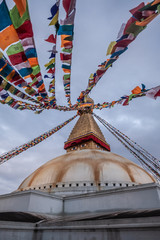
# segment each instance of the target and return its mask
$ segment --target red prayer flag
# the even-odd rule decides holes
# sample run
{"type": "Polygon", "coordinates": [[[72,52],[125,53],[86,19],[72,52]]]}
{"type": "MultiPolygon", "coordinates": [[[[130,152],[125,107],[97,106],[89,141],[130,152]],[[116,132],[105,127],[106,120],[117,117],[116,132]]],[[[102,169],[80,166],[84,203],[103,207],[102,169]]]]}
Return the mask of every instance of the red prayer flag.
{"type": "Polygon", "coordinates": [[[51,69],[50,69],[46,72],[49,73],[54,74],[55,72],[55,68],[51,69]]]}
{"type": "Polygon", "coordinates": [[[27,61],[27,58],[24,52],[19,52],[21,53],[18,53],[8,56],[12,64],[15,65],[19,64],[23,62],[27,61]]]}
{"type": "Polygon", "coordinates": [[[48,38],[49,39],[45,39],[45,41],[52,43],[55,43],[56,45],[56,39],[52,33],[48,38]]]}
{"type": "Polygon", "coordinates": [[[128,104],[129,98],[129,97],[128,95],[125,101],[124,100],[123,106],[127,106],[129,103],[128,104]]]}
{"type": "Polygon", "coordinates": [[[72,0],[63,0],[63,6],[66,12],[67,13],[68,13],[71,1],[72,0]]]}
{"type": "Polygon", "coordinates": [[[66,54],[60,53],[60,56],[61,60],[70,60],[72,56],[72,54],[66,54]]]}
{"type": "Polygon", "coordinates": [[[26,38],[33,37],[32,25],[30,20],[28,20],[24,22],[20,27],[16,29],[18,36],[21,40],[26,38]]]}
{"type": "Polygon", "coordinates": [[[154,97],[156,97],[160,96],[160,89],[155,95],[154,97]]]}

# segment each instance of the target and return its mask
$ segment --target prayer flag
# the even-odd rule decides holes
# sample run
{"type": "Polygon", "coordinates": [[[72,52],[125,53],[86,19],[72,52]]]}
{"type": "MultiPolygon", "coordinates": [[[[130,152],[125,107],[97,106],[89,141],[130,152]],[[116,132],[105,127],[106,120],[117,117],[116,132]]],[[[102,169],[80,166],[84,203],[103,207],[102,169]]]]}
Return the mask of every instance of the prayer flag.
{"type": "Polygon", "coordinates": [[[10,18],[8,9],[5,1],[2,1],[1,5],[0,3],[0,18],[1,16],[0,23],[0,31],[1,31],[7,27],[11,25],[12,25],[11,19],[10,18]]]}
{"type": "Polygon", "coordinates": [[[70,15],[66,18],[64,20],[60,20],[60,24],[62,25],[66,25],[70,24],[73,25],[76,11],[75,8],[70,15]]]}
{"type": "Polygon", "coordinates": [[[58,11],[49,24],[49,26],[52,25],[57,25],[55,24],[59,21],[58,20],[59,11],[58,11]]]}
{"type": "Polygon", "coordinates": [[[117,42],[116,41],[112,41],[109,45],[107,50],[107,54],[105,55],[110,55],[112,52],[113,48],[116,44],[117,42]]]}
{"type": "Polygon", "coordinates": [[[45,39],[45,41],[52,43],[56,43],[56,39],[52,33],[48,38],[49,39],[45,39]]]}
{"type": "Polygon", "coordinates": [[[3,51],[4,50],[10,45],[13,43],[18,42],[19,40],[19,38],[12,24],[11,26],[10,26],[6,28],[2,31],[0,33],[0,47],[3,51]]]}
{"type": "Polygon", "coordinates": [[[19,64],[23,62],[27,61],[27,58],[24,52],[21,52],[11,55],[8,56],[10,60],[13,65],[19,64]]]}
{"type": "Polygon", "coordinates": [[[141,88],[138,86],[131,91],[133,94],[137,94],[141,93],[141,88]]]}
{"type": "Polygon", "coordinates": [[[10,16],[13,24],[15,28],[16,29],[20,27],[25,21],[30,19],[28,9],[28,5],[27,3],[26,10],[23,15],[24,16],[20,16],[18,9],[16,5],[10,10],[10,16]]]}
{"type": "Polygon", "coordinates": [[[6,52],[8,56],[23,52],[24,51],[23,48],[22,44],[19,42],[17,43],[12,45],[8,48],[6,52]]]}
{"type": "Polygon", "coordinates": [[[50,20],[56,15],[58,10],[59,10],[59,1],[57,1],[52,7],[50,10],[52,16],[48,18],[50,20]]]}
{"type": "Polygon", "coordinates": [[[21,17],[22,17],[26,10],[27,2],[26,1],[28,0],[14,0],[14,2],[15,2],[19,13],[21,17]]]}
{"type": "Polygon", "coordinates": [[[31,20],[26,20],[20,27],[16,29],[18,36],[21,40],[26,38],[33,37],[32,25],[30,21],[31,20]]]}
{"type": "Polygon", "coordinates": [[[135,25],[136,24],[138,26],[142,26],[143,27],[150,23],[157,15],[156,13],[155,13],[151,15],[147,18],[141,21],[142,22],[136,21],[135,25]]]}

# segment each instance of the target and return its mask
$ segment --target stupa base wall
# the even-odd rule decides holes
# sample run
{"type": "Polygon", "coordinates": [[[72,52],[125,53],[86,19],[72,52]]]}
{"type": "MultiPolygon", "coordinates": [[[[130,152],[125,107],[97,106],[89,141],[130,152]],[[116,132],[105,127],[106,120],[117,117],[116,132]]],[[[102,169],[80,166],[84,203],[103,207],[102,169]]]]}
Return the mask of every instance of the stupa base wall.
{"type": "Polygon", "coordinates": [[[17,212],[15,211],[41,213],[62,215],[63,214],[79,214],[84,213],[109,211],[121,210],[156,209],[160,209],[160,186],[155,183],[150,183],[152,184],[147,184],[128,187],[118,188],[111,189],[102,191],[98,191],[90,193],[68,196],[59,196],[55,194],[50,194],[38,191],[32,190],[25,191],[21,192],[16,192],[5,195],[0,196],[0,212],[17,212]]]}

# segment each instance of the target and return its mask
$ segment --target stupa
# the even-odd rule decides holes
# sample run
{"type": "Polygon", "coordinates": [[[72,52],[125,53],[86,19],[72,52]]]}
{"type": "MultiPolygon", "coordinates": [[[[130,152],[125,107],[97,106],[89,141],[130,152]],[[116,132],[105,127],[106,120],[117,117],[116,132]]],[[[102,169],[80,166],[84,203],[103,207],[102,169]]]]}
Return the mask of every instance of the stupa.
{"type": "Polygon", "coordinates": [[[120,239],[127,240],[143,239],[148,240],[159,240],[160,228],[160,187],[152,175],[133,162],[119,155],[112,153],[110,147],[93,117],[91,107],[93,103],[91,99],[87,99],[84,103],[84,108],[78,111],[80,116],[68,139],[65,143],[66,154],[53,159],[41,166],[26,178],[20,185],[17,190],[12,193],[0,196],[0,234],[3,240],[33,239],[50,240],[54,239],[59,240],[70,240],[75,239],[88,240],[92,239],[97,240],[116,240],[120,239]]]}
{"type": "Polygon", "coordinates": [[[119,155],[110,152],[110,146],[106,141],[101,131],[90,112],[84,112],[80,116],[68,139],[65,143],[64,148],[66,149],[67,153],[52,160],[44,164],[23,181],[21,185],[19,186],[18,191],[31,190],[31,189],[58,194],[75,194],[85,192],[92,192],[110,188],[131,186],[155,182],[154,178],[147,172],[139,166],[127,159],[119,155]]]}

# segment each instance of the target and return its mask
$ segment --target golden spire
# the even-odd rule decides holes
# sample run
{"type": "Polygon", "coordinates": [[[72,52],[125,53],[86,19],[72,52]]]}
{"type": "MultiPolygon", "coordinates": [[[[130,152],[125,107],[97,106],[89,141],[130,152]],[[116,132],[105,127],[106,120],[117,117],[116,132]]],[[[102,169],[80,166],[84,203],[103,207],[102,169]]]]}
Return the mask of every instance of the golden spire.
{"type": "Polygon", "coordinates": [[[68,152],[75,150],[90,149],[94,149],[105,150],[110,151],[110,147],[108,143],[105,140],[104,136],[101,131],[90,112],[86,112],[81,110],[81,115],[70,134],[68,139],[65,143],[64,147],[67,151],[68,152]]]}

